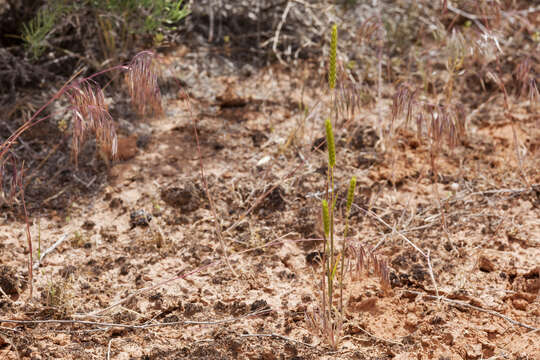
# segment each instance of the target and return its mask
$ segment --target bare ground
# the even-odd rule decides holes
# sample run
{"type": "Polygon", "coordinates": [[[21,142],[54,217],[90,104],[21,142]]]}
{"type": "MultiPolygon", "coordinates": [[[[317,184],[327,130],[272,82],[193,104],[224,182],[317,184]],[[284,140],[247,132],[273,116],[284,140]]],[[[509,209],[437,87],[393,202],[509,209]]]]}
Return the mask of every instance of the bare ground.
{"type": "MultiPolygon", "coordinates": [[[[382,141],[378,135],[378,119],[390,117],[390,100],[380,102],[376,107],[362,109],[354,121],[336,127],[338,159],[336,180],[343,192],[352,174],[358,177],[358,189],[351,218],[352,238],[367,249],[377,246],[376,253],[388,260],[392,290],[384,293],[378,280],[366,274],[347,284],[344,336],[338,351],[332,351],[306,323],[305,312],[318,305],[320,276],[316,256],[321,247],[319,228],[320,197],[325,188],[325,152],[314,149],[323,135],[323,113],[317,106],[324,98],[322,71],[308,62],[292,70],[276,66],[239,73],[220,64],[221,73],[214,72],[212,60],[202,65],[186,47],[162,57],[166,77],[185,79],[192,109],[190,114],[185,93],[172,85],[166,100],[166,114],[158,119],[140,119],[120,147],[121,160],[114,163],[100,189],[71,199],[66,211],[47,211],[31,227],[35,247],[43,251],[63,239],[41,262],[34,274],[34,298],[28,299],[27,249],[23,222],[7,216],[0,225],[0,311],[0,359],[97,359],[294,359],[540,359],[540,275],[540,188],[526,186],[516,161],[511,125],[495,109],[502,105],[499,97],[484,105],[485,113],[476,114],[460,147],[439,157],[440,175],[435,184],[431,179],[428,150],[412,133],[401,131],[394,155],[381,151],[382,141]],[[234,273],[227,267],[201,178],[192,120],[197,120],[205,173],[221,222],[228,254],[234,273]],[[431,278],[427,259],[409,241],[429,256],[435,279],[431,278]],[[438,187],[443,206],[438,205],[433,188],[438,187]],[[275,185],[269,195],[256,202],[275,185]]],[[[527,150],[522,167],[530,184],[540,183],[538,114],[524,112],[516,135],[527,150]]]]}

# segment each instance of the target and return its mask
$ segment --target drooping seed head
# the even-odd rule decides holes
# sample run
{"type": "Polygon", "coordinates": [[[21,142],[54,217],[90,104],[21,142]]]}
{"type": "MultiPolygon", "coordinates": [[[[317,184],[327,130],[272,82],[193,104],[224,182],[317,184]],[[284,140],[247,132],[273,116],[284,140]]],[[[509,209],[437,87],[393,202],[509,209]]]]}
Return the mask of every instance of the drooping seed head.
{"type": "Polygon", "coordinates": [[[157,80],[157,68],[154,62],[154,54],[148,51],[144,51],[136,54],[128,67],[127,80],[129,93],[136,110],[141,116],[148,113],[162,114],[161,95],[157,80]]]}
{"type": "Polygon", "coordinates": [[[88,131],[93,131],[95,135],[96,140],[102,151],[109,154],[114,158],[117,151],[117,137],[112,118],[107,109],[104,95],[102,89],[92,81],[86,80],[84,81],[76,82],[67,89],[66,93],[70,103],[73,116],[72,127],[72,147],[73,155],[76,160],[81,147],[86,140],[88,131]]]}
{"type": "Polygon", "coordinates": [[[392,126],[397,118],[405,111],[406,113],[406,123],[408,124],[413,116],[414,105],[416,105],[417,90],[412,90],[409,84],[405,83],[399,86],[397,92],[393,95],[392,112],[392,116],[391,118],[392,126]]]}

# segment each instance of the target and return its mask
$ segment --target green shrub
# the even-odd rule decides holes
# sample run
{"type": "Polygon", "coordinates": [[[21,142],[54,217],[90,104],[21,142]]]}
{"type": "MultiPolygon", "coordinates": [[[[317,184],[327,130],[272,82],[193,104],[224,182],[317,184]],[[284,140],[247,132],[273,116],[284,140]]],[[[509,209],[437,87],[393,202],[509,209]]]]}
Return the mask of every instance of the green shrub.
{"type": "MultiPolygon", "coordinates": [[[[65,35],[65,27],[73,23],[81,23],[87,31],[78,31],[77,33],[89,35],[94,33],[97,28],[102,55],[107,59],[125,50],[139,38],[151,38],[155,41],[164,39],[163,33],[173,29],[175,25],[189,14],[189,9],[187,5],[183,5],[183,0],[89,0],[78,2],[69,2],[65,0],[49,0],[36,14],[30,21],[22,25],[21,37],[25,44],[26,49],[34,60],[39,59],[47,49],[55,49],[61,36],[65,35]],[[77,22],[71,21],[75,18],[80,18],[77,22]]],[[[93,36],[87,39],[86,43],[92,43],[93,36]]],[[[85,39],[79,39],[84,45],[85,39]]]]}

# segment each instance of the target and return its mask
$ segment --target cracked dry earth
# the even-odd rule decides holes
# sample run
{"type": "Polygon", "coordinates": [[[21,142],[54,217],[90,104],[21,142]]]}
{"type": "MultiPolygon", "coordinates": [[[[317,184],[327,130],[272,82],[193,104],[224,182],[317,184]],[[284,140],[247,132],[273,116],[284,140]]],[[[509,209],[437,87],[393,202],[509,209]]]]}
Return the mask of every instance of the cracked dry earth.
{"type": "MultiPolygon", "coordinates": [[[[73,198],[66,213],[47,212],[31,228],[36,249],[39,234],[42,250],[63,239],[43,260],[34,275],[34,297],[28,301],[26,242],[23,221],[5,220],[0,224],[0,286],[5,294],[0,297],[0,359],[440,359],[540,359],[539,321],[540,189],[523,186],[512,149],[512,130],[501,117],[495,122],[472,121],[467,141],[453,153],[445,153],[439,161],[441,175],[435,185],[430,181],[428,149],[403,129],[394,160],[381,151],[376,114],[389,117],[392,89],[383,92],[384,99],[376,107],[363,109],[348,125],[336,128],[338,160],[336,180],[343,193],[352,174],[358,177],[358,187],[351,219],[352,236],[367,249],[377,246],[376,254],[388,260],[392,290],[385,294],[377,278],[365,274],[347,285],[344,336],[338,351],[332,351],[306,323],[305,314],[319,303],[317,252],[321,247],[319,228],[320,194],[325,188],[325,153],[314,149],[323,135],[324,106],[321,69],[307,63],[292,71],[275,66],[262,69],[243,68],[240,74],[226,64],[215,64],[219,59],[201,62],[196,55],[182,49],[161,58],[171,85],[167,90],[165,115],[156,119],[137,120],[129,125],[129,134],[120,140],[120,157],[97,192],[73,198]],[[200,174],[192,117],[197,120],[206,177],[223,229],[224,239],[234,274],[226,264],[200,174]],[[438,186],[448,228],[444,229],[432,186],[438,186]],[[426,258],[403,239],[403,235],[430,257],[437,289],[432,281],[426,258]],[[191,115],[184,94],[173,79],[182,79],[191,100],[191,115]],[[74,320],[62,322],[9,323],[3,320],[74,320]],[[309,110],[309,117],[301,110],[303,102],[309,110]],[[395,227],[400,236],[385,225],[395,227]]],[[[529,151],[524,166],[531,183],[540,183],[538,117],[524,115],[518,135],[529,151]]]]}

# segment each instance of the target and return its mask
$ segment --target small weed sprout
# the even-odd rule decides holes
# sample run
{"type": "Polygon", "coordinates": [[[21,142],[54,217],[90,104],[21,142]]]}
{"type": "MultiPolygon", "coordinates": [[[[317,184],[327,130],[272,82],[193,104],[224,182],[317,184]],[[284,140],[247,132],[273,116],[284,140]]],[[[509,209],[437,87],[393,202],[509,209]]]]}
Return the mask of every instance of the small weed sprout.
{"type": "Polygon", "coordinates": [[[337,196],[334,186],[334,172],[336,164],[336,155],[333,131],[330,120],[328,118],[325,123],[328,154],[327,189],[325,198],[321,202],[321,214],[323,229],[323,253],[321,277],[321,309],[306,313],[308,323],[313,329],[317,329],[326,342],[333,348],[337,348],[341,340],[344,317],[344,282],[346,274],[351,273],[351,277],[359,278],[364,272],[368,274],[371,267],[375,275],[379,277],[384,290],[389,289],[389,274],[386,261],[380,259],[372,253],[367,253],[362,246],[358,244],[354,245],[348,238],[349,228],[349,218],[354,199],[354,194],[356,187],[356,177],[351,178],[347,192],[345,212],[345,226],[340,246],[337,243],[337,237],[335,224],[337,196]],[[335,290],[338,283],[339,293],[335,290]]]}
{"type": "Polygon", "coordinates": [[[47,40],[54,28],[59,18],[69,11],[69,7],[59,1],[55,1],[47,7],[43,7],[37,12],[36,16],[27,23],[23,24],[22,33],[22,38],[25,43],[25,47],[32,55],[33,59],[38,59],[49,46],[50,46],[47,40]]]}
{"type": "MultiPolygon", "coordinates": [[[[367,269],[371,264],[376,275],[380,276],[384,289],[388,287],[388,273],[386,262],[380,260],[371,253],[368,257],[360,245],[354,247],[350,245],[347,238],[349,230],[349,218],[354,199],[354,194],[356,187],[356,177],[351,178],[347,192],[345,214],[345,226],[341,242],[338,246],[335,222],[337,197],[335,185],[336,151],[334,133],[331,120],[327,118],[325,122],[325,127],[327,151],[327,177],[325,198],[321,200],[321,216],[323,228],[323,256],[321,264],[321,296],[320,309],[306,312],[306,321],[311,328],[316,329],[328,345],[336,350],[341,340],[344,318],[344,306],[343,301],[344,281],[346,273],[346,267],[353,264],[357,273],[367,269]],[[349,261],[347,254],[353,255],[349,261]],[[339,288],[339,293],[337,293],[336,283],[339,288]],[[358,251],[362,255],[357,255],[358,251]]],[[[329,74],[328,82],[331,90],[336,88],[337,28],[334,24],[332,28],[329,74]]]]}
{"type": "MultiPolygon", "coordinates": [[[[41,57],[46,50],[64,50],[55,46],[60,38],[65,35],[65,31],[61,31],[67,26],[72,27],[76,24],[84,24],[83,31],[89,29],[96,29],[101,52],[107,62],[117,58],[117,54],[126,53],[141,35],[153,37],[157,43],[161,43],[169,30],[174,30],[178,23],[190,14],[189,4],[181,0],[126,1],[110,0],[77,1],[55,0],[50,0],[38,10],[34,18],[23,24],[21,37],[24,42],[27,52],[36,60],[41,57]]],[[[99,63],[86,58],[94,66],[99,63]]],[[[76,31],[82,31],[78,27],[76,31]]],[[[80,44],[85,47],[85,43],[80,44]]]]}
{"type": "Polygon", "coordinates": [[[68,315],[73,309],[73,301],[74,297],[73,292],[73,284],[72,275],[67,278],[56,281],[49,280],[47,284],[46,291],[42,293],[42,299],[45,305],[61,315],[68,315]]]}

